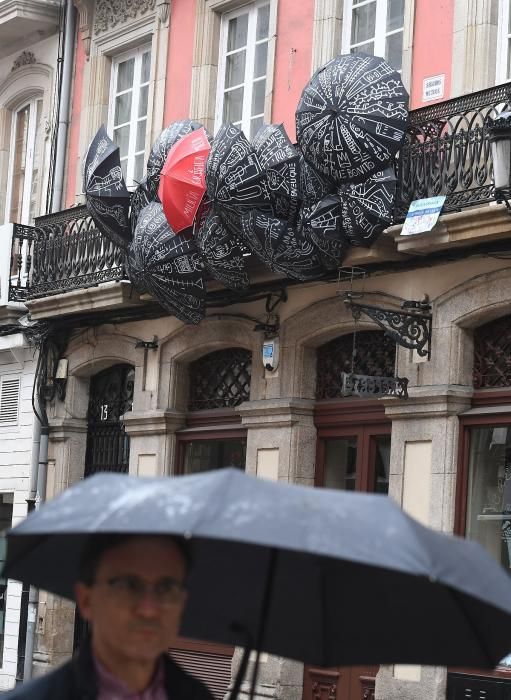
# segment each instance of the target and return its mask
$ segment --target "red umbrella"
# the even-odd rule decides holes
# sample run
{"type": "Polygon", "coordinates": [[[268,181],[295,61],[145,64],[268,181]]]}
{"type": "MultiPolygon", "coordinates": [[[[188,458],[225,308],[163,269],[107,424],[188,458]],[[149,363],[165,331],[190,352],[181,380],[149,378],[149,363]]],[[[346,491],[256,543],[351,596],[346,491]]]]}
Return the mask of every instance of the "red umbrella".
{"type": "Polygon", "coordinates": [[[200,128],[180,138],[170,150],[160,174],[160,180],[158,195],[162,203],[165,215],[173,231],[177,233],[191,226],[206,190],[205,179],[206,162],[211,148],[205,129],[200,128]]]}

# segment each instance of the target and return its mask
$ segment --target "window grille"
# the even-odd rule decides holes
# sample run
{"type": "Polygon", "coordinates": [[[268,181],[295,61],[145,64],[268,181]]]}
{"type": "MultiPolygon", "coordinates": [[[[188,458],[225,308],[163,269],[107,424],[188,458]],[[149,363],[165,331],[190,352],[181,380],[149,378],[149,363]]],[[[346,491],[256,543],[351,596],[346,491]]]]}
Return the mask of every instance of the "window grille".
{"type": "Polygon", "coordinates": [[[251,364],[251,352],[241,348],[230,348],[209,353],[189,365],[189,402],[188,409],[191,411],[203,409],[230,408],[237,406],[250,397],[251,364]]]}
{"type": "Polygon", "coordinates": [[[375,376],[393,377],[395,373],[395,363],[396,349],[395,342],[381,331],[361,331],[356,333],[355,344],[355,356],[352,364],[353,348],[353,334],[349,334],[338,337],[318,348],[317,353],[317,373],[316,396],[317,400],[343,398],[343,382],[341,376],[343,372],[375,376]]]}
{"type": "Polygon", "coordinates": [[[110,471],[127,473],[129,466],[129,437],[126,433],[121,417],[132,408],[134,385],[134,368],[127,364],[120,364],[109,368],[91,378],[88,412],[88,425],[85,470],[85,477],[98,472],[110,471]]]}
{"type": "Polygon", "coordinates": [[[502,388],[511,386],[511,315],[478,327],[474,333],[474,351],[473,384],[475,389],[492,388],[502,388]]]}

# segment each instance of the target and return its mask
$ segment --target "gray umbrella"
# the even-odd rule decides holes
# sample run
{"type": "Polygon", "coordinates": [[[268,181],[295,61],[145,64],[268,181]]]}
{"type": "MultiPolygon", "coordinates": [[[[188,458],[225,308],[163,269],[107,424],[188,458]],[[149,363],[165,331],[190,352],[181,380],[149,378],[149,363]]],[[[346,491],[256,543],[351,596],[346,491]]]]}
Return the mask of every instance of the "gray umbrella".
{"type": "Polygon", "coordinates": [[[322,666],[403,662],[492,668],[511,648],[511,581],[507,573],[476,543],[436,533],[411,519],[389,497],[290,485],[251,477],[234,468],[175,478],[139,479],[125,475],[101,474],[84,480],[38,510],[8,533],[7,561],[4,575],[71,598],[82,547],[91,533],[175,534],[186,537],[192,546],[192,566],[189,578],[189,597],[181,632],[188,637],[234,645],[252,643],[260,650],[322,666]]]}

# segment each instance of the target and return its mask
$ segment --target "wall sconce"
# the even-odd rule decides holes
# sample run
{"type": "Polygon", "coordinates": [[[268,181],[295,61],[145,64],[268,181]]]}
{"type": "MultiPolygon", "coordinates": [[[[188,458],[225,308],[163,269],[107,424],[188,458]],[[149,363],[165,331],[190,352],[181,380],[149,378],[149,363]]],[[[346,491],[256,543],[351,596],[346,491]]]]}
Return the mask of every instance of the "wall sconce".
{"type": "Polygon", "coordinates": [[[496,118],[490,121],[488,130],[492,154],[495,194],[496,201],[505,203],[507,208],[511,213],[511,208],[509,201],[511,193],[511,111],[507,111],[502,113],[496,118]]]}

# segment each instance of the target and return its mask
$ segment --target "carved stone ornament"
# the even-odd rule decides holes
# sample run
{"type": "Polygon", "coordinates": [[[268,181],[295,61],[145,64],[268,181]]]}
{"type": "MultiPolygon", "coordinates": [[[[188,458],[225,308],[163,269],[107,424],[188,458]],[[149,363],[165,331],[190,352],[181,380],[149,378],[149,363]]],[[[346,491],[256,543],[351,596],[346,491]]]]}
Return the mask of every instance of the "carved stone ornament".
{"type": "Polygon", "coordinates": [[[30,51],[23,51],[14,62],[12,67],[11,72],[23,66],[34,64],[37,62],[34,53],[30,51]]]}
{"type": "Polygon", "coordinates": [[[74,0],[74,4],[78,11],[78,24],[82,39],[85,53],[88,59],[90,55],[92,19],[93,9],[91,0],[74,0]]]}
{"type": "Polygon", "coordinates": [[[158,18],[161,24],[165,24],[168,22],[170,14],[170,2],[165,2],[160,0],[157,5],[158,18]]]}
{"type": "Polygon", "coordinates": [[[144,14],[155,9],[156,0],[97,0],[94,22],[94,31],[97,33],[106,31],[127,20],[136,18],[140,14],[144,14]]]}

